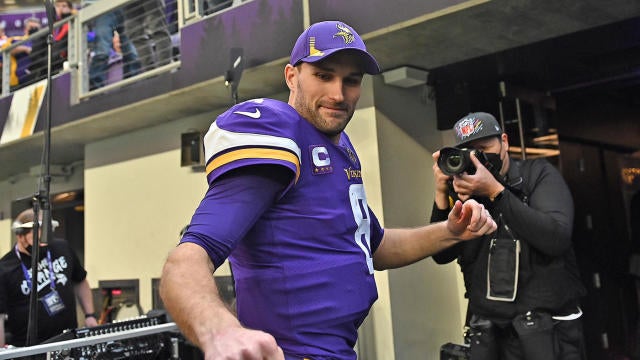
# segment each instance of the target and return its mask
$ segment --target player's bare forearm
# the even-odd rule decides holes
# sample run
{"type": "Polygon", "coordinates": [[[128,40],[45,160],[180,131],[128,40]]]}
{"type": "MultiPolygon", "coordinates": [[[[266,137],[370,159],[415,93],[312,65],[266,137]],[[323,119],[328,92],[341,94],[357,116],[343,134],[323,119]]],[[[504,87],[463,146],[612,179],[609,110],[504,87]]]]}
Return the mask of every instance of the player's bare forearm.
{"type": "Polygon", "coordinates": [[[447,227],[445,221],[418,228],[408,229],[385,229],[385,233],[381,243],[374,255],[374,265],[377,270],[383,270],[401,267],[421,260],[451,246],[459,241],[453,237],[447,227]]]}
{"type": "Polygon", "coordinates": [[[171,316],[187,338],[204,350],[204,348],[218,332],[231,327],[242,327],[238,321],[225,306],[218,293],[213,277],[214,267],[207,254],[200,246],[189,243],[178,245],[170,254],[163,268],[160,291],[163,302],[171,316]]]}
{"type": "Polygon", "coordinates": [[[449,247],[462,240],[469,240],[495,231],[497,225],[485,208],[474,200],[468,200],[465,204],[457,200],[446,221],[412,229],[385,229],[385,233],[382,241],[374,255],[374,267],[379,270],[401,267],[415,262],[437,253],[449,247]]]}

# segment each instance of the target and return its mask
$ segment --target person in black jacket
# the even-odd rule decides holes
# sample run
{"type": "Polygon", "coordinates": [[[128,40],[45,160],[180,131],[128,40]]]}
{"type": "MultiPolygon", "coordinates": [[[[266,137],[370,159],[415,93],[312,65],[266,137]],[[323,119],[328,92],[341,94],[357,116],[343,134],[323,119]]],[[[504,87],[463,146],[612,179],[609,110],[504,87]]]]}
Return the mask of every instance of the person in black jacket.
{"type": "MultiPolygon", "coordinates": [[[[87,273],[67,241],[60,239],[51,239],[46,245],[41,243],[38,250],[34,249],[33,239],[34,211],[30,208],[18,214],[12,225],[16,238],[16,245],[0,259],[0,347],[8,344],[19,347],[38,344],[69,329],[76,329],[78,325],[76,304],[78,304],[84,313],[84,325],[89,327],[96,326],[97,322],[90,285],[86,277],[87,273]],[[31,283],[31,256],[36,250],[39,255],[38,271],[36,276],[38,297],[37,307],[38,315],[37,337],[35,343],[27,344],[31,290],[35,284],[31,283]]],[[[56,222],[52,220],[52,227],[55,228],[56,222]]]]}
{"type": "Polygon", "coordinates": [[[479,112],[468,114],[454,125],[457,149],[467,149],[469,165],[455,173],[446,164],[460,165],[456,162],[465,158],[442,149],[433,154],[436,189],[431,222],[445,219],[452,203],[458,199],[465,201],[472,198],[483,204],[498,223],[498,230],[493,234],[455,245],[433,256],[438,265],[457,260],[463,273],[468,301],[468,319],[471,359],[509,360],[514,359],[557,359],[568,360],[585,358],[579,301],[586,291],[581,281],[572,245],[573,201],[567,185],[555,167],[543,158],[520,161],[510,158],[508,138],[492,114],[479,112]]]}

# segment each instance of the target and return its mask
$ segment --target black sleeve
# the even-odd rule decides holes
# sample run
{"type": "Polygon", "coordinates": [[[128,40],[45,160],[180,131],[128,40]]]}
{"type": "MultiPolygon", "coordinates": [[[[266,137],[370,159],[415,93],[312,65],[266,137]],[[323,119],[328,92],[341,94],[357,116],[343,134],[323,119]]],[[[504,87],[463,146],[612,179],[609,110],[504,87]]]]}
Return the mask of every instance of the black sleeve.
{"type": "Polygon", "coordinates": [[[557,256],[563,254],[571,245],[571,237],[573,224],[574,210],[572,196],[562,176],[556,168],[544,159],[536,159],[523,162],[522,173],[526,184],[525,189],[530,200],[527,206],[517,195],[508,190],[504,192],[502,197],[494,203],[494,209],[501,213],[505,221],[511,228],[519,239],[525,241],[542,253],[551,256],[557,256]]]}
{"type": "MultiPolygon", "coordinates": [[[[459,254],[460,248],[457,244],[431,256],[434,261],[439,264],[445,264],[450,262],[456,260],[459,254]]],[[[434,201],[432,210],[430,222],[432,223],[446,220],[451,209],[439,209],[434,201]]]]}
{"type": "Polygon", "coordinates": [[[435,201],[432,208],[432,209],[430,221],[431,223],[443,221],[447,219],[450,211],[450,209],[439,209],[436,204],[435,201]]]}
{"type": "Polygon", "coordinates": [[[87,274],[86,270],[83,267],[78,257],[71,247],[67,240],[56,238],[51,241],[50,246],[52,246],[52,254],[57,253],[64,254],[68,262],[70,262],[69,266],[71,266],[71,279],[74,283],[78,283],[82,281],[86,278],[87,274]]]}

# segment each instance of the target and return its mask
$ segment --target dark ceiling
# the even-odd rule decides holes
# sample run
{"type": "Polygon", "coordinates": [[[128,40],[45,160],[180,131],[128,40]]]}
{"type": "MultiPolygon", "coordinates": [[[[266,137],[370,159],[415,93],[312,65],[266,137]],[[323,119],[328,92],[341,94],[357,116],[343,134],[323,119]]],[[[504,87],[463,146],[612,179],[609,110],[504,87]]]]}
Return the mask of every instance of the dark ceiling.
{"type": "Polygon", "coordinates": [[[558,99],[594,93],[623,98],[627,102],[640,104],[640,17],[634,18],[558,37],[431,69],[429,75],[429,83],[434,86],[439,105],[439,127],[443,129],[450,128],[462,109],[484,108],[496,111],[500,95],[498,83],[504,82],[512,86],[523,88],[551,99],[551,108],[558,99]]]}
{"type": "Polygon", "coordinates": [[[570,91],[586,89],[590,87],[612,84],[627,86],[636,86],[640,77],[640,17],[591,29],[499,52],[430,70],[435,82],[442,78],[481,82],[486,81],[494,82],[503,81],[554,94],[559,94],[570,91]]]}

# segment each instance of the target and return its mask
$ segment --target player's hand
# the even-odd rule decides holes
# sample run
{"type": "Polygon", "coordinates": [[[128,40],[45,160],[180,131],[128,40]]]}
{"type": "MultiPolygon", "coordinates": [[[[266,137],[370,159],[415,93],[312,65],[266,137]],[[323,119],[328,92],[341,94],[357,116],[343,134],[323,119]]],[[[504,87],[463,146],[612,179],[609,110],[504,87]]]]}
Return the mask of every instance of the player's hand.
{"type": "Polygon", "coordinates": [[[266,332],[242,328],[231,328],[215,335],[210,343],[203,345],[206,360],[284,360],[284,355],[282,350],[277,344],[274,337],[266,332]]]}
{"type": "Polygon", "coordinates": [[[447,228],[455,238],[462,240],[468,240],[476,238],[482,235],[488,234],[493,232],[497,229],[497,225],[487,209],[481,204],[472,199],[463,202],[456,201],[454,208],[450,211],[447,222],[447,228]]]}

